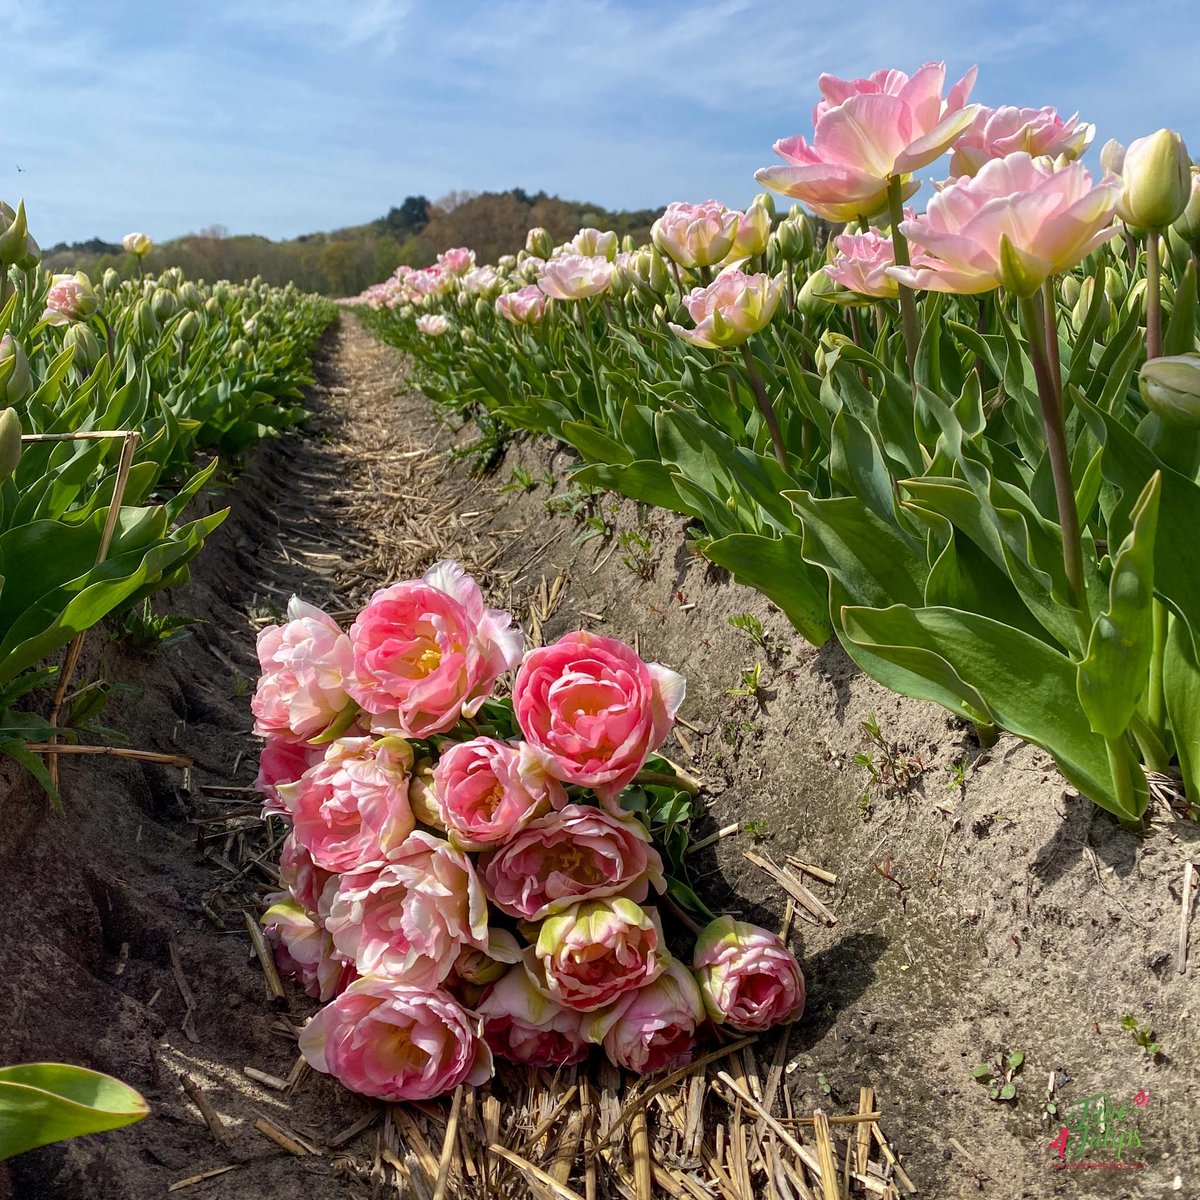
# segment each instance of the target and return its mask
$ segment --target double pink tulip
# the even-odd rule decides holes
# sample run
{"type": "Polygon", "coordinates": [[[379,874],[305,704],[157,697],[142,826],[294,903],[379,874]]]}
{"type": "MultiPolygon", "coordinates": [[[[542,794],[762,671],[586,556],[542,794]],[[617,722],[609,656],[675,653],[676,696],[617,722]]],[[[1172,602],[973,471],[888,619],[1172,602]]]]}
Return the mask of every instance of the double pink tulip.
{"type": "Polygon", "coordinates": [[[474,251],[465,247],[456,247],[447,250],[437,256],[437,264],[444,272],[459,276],[464,275],[475,266],[476,257],[474,251]]]}
{"type": "Polygon", "coordinates": [[[449,319],[444,314],[426,314],[416,319],[415,325],[418,331],[427,336],[439,337],[447,333],[451,326],[449,319]]]}
{"type": "Polygon", "coordinates": [[[516,291],[503,294],[495,299],[495,311],[511,324],[530,325],[539,323],[544,317],[547,298],[546,293],[536,285],[529,285],[516,291]]]}
{"type": "MultiPolygon", "coordinates": [[[[896,299],[900,285],[888,273],[888,268],[895,266],[894,249],[891,238],[872,229],[864,233],[840,235],[834,238],[835,258],[823,269],[826,276],[841,288],[861,296],[882,299],[896,299]]],[[[837,301],[837,295],[822,295],[826,299],[837,301]]]]}
{"type": "Polygon", "coordinates": [[[668,327],[680,338],[706,349],[728,349],[737,347],[769,324],[777,308],[783,292],[783,276],[772,278],[765,274],[748,275],[734,268],[726,268],[709,286],[692,289],[684,301],[696,327],[690,330],[671,322],[668,327]]]}
{"type": "MultiPolygon", "coordinates": [[[[768,189],[805,201],[818,215],[838,223],[872,217],[886,208],[889,178],[908,176],[945,154],[976,118],[978,107],[966,104],[977,73],[973,67],[944,98],[945,63],[929,63],[910,77],[901,71],[877,71],[867,78],[848,81],[822,74],[819,84],[823,97],[813,111],[815,130],[811,145],[800,135],[776,142],[772,149],[788,165],[759,169],[755,178],[768,189]]],[[[905,189],[910,196],[916,189],[915,184],[905,189]]]]}
{"type": "Polygon", "coordinates": [[[803,1012],[805,1001],[805,981],[796,960],[776,933],[726,916],[711,922],[701,933],[695,946],[693,964],[706,1008],[713,1020],[742,1032],[758,1032],[798,1018],[803,1012]]]}
{"type": "Polygon", "coordinates": [[[523,966],[516,966],[509,970],[495,985],[477,1009],[484,1022],[484,1036],[494,1053],[507,1060],[535,1067],[550,1068],[564,1067],[581,1062],[589,1051],[581,1033],[583,1014],[555,1002],[535,988],[523,966]]]}
{"type": "Polygon", "coordinates": [[[963,177],[942,188],[931,199],[925,214],[901,222],[901,231],[925,257],[908,268],[891,266],[886,272],[907,287],[966,294],[985,292],[1001,286],[1019,296],[1032,296],[1048,277],[1068,270],[1119,232],[1112,223],[1122,185],[1119,179],[1107,178],[1096,185],[1084,164],[1071,163],[1056,171],[1049,159],[1035,159],[1021,152],[987,162],[974,177],[963,177]]]}
{"type": "Polygon", "coordinates": [[[607,292],[612,286],[615,267],[607,258],[599,255],[587,256],[575,254],[566,254],[545,263],[538,281],[538,287],[550,298],[562,301],[581,300],[607,292]]]}
{"type": "Polygon", "coordinates": [[[733,249],[738,237],[741,214],[712,199],[699,204],[671,203],[651,227],[651,239],[657,247],[680,266],[688,268],[712,266],[723,261],[733,249]]]}
{"type": "Polygon", "coordinates": [[[319,921],[291,898],[277,900],[260,918],[273,945],[275,961],[281,974],[296,980],[308,995],[323,1002],[330,1000],[344,990],[357,974],[353,965],[337,952],[329,934],[319,921]]]}
{"type": "Polygon", "coordinates": [[[950,176],[976,175],[986,162],[1018,152],[1071,160],[1081,158],[1091,144],[1095,131],[1094,125],[1080,121],[1077,113],[1064,120],[1052,106],[1038,109],[1003,106],[995,109],[980,107],[972,124],[955,144],[950,166],[950,176]]]}

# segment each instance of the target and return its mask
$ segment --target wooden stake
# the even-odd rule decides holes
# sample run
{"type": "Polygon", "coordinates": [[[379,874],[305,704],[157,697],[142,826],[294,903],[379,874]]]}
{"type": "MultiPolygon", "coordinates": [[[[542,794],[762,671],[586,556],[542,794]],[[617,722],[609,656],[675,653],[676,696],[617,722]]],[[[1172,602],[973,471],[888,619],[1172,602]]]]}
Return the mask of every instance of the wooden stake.
{"type": "Polygon", "coordinates": [[[207,1097],[194,1080],[188,1074],[181,1074],[180,1081],[184,1091],[200,1113],[215,1140],[223,1147],[229,1147],[231,1135],[229,1131],[207,1097]]]}

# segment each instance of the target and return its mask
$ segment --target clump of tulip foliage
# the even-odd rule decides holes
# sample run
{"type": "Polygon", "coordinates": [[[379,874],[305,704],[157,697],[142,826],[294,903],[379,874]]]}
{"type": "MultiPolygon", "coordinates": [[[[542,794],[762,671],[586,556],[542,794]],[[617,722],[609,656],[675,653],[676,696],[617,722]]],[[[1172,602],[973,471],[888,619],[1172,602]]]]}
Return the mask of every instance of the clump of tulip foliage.
{"type": "Polygon", "coordinates": [[[801,1015],[806,987],[797,962],[776,933],[725,917],[700,930],[688,963],[671,952],[684,940],[671,926],[687,908],[710,916],[683,880],[682,861],[690,803],[689,787],[655,751],[669,734],[686,688],[682,677],[615,640],[581,631],[529,651],[508,613],[487,608],[476,582],[455,563],[442,561],[423,576],[378,590],[346,631],[324,612],[293,598],[285,624],[264,629],[257,644],[262,672],[252,704],[258,733],[266,737],[258,782],[268,813],[288,823],[279,870],[286,888],[263,916],[280,968],[324,1004],[299,1036],[306,1061],[358,1093],[393,1101],[426,1099],[492,1077],[493,1055],[535,1067],[579,1064],[596,1045],[618,1065],[642,1074],[685,1064],[714,1025],[752,1033],[801,1015]],[[494,696],[498,678],[515,670],[511,698],[494,696]]]}
{"type": "Polygon", "coordinates": [[[1188,549],[1200,521],[1200,358],[1197,353],[1200,174],[1171,130],[1103,149],[1099,174],[1080,162],[1094,127],[1051,110],[970,104],[974,71],[946,90],[944,64],[926,64],[912,75],[886,70],[852,81],[822,75],[812,134],[776,142],[780,164],[757,172],[763,186],[800,202],[780,218],[766,193],[743,212],[713,202],[669,205],[644,247],[589,229],[563,247],[534,229],[523,254],[481,267],[464,255],[422,271],[403,270],[359,298],[371,328],[417,355],[426,391],[447,406],[569,442],[584,462],[575,479],[694,517],[701,552],[774,600],[814,645],[835,636],[863,671],[895,691],[933,701],[975,725],[986,743],[1002,728],[1048,750],[1071,785],[1127,823],[1140,823],[1148,800],[1147,770],[1180,775],[1190,802],[1200,804],[1200,567],[1188,549]],[[425,336],[431,314],[446,318],[438,338],[425,336]]]}

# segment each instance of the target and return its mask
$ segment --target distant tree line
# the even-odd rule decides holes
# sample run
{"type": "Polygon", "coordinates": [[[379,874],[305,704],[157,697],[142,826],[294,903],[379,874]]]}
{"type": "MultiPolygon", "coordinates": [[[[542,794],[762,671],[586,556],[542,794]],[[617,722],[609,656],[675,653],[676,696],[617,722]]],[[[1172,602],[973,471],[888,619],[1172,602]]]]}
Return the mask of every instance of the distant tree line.
{"type": "MultiPolygon", "coordinates": [[[[565,240],[586,225],[644,238],[661,210],[608,211],[598,206],[516,188],[503,193],[455,191],[433,202],[420,195],[406,197],[402,204],[368,224],[276,242],[256,235],[230,235],[223,226],[212,226],[156,246],[146,260],[146,270],[155,273],[169,266],[180,266],[191,278],[243,280],[259,275],[274,285],[292,281],[302,289],[334,296],[350,296],[387,277],[403,262],[416,267],[430,265],[440,251],[463,244],[475,250],[481,264],[522,248],[528,228],[542,225],[558,240],[565,240]]],[[[43,264],[53,271],[80,270],[99,276],[110,266],[127,275],[136,268],[120,246],[93,239],[85,242],[55,245],[43,253],[43,264]]]]}

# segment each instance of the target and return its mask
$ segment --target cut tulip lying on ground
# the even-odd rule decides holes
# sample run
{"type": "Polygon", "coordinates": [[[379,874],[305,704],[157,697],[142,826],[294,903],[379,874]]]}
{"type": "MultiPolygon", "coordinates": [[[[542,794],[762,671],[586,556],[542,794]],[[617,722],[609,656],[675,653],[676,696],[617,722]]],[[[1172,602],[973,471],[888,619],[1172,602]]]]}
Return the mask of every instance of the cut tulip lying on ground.
{"type": "Polygon", "coordinates": [[[299,1036],[308,1063],[356,1092],[392,1101],[425,1099],[491,1078],[494,1056],[547,1069],[576,1064],[598,1045],[613,1063],[638,1073],[685,1065],[715,1025],[762,1029],[797,1018],[804,1007],[800,967],[775,933],[749,925],[715,923],[698,945],[719,945],[719,954],[697,953],[696,977],[687,965],[694,921],[674,915],[688,908],[707,918],[683,874],[692,786],[654,753],[670,732],[686,690],[681,676],[615,640],[580,631],[526,652],[509,614],[488,608],[476,583],[455,563],[441,562],[424,575],[377,591],[346,634],[323,612],[294,599],[285,624],[264,629],[257,642],[262,672],[252,706],[267,740],[259,775],[266,818],[289,826],[279,862],[284,887],[261,918],[281,972],[325,1004],[299,1036]],[[493,694],[500,674],[516,667],[511,699],[493,694]],[[726,1016],[702,997],[706,988],[729,1008],[726,1016]]]}
{"type": "Polygon", "coordinates": [[[672,204],[656,225],[652,245],[581,261],[540,229],[504,271],[497,305],[458,307],[451,277],[433,303],[463,336],[451,346],[421,339],[406,311],[418,294],[401,274],[362,297],[367,327],[416,355],[426,392],[449,410],[501,427],[547,433],[571,445],[583,460],[573,479],[689,516],[700,551],[778,604],[805,637],[818,644],[835,635],[860,668],[894,690],[941,704],[991,741],[1001,729],[1047,749],[1071,785],[1127,823],[1140,823],[1147,803],[1146,769],[1178,778],[1190,804],[1200,804],[1200,705],[1195,702],[1200,579],[1177,549],[1200,518],[1200,448],[1190,422],[1190,358],[1198,352],[1196,173],[1177,134],[1165,130],[1105,153],[1101,177],[1077,160],[1093,139],[1093,126],[1051,110],[968,105],[974,70],[946,92],[944,66],[929,63],[914,74],[884,70],[853,82],[822,76],[812,136],[776,143],[785,165],[759,171],[759,181],[846,228],[817,223],[799,209],[773,220],[763,244],[750,237],[773,207],[758,201],[741,214],[714,201],[672,204]],[[550,297],[537,323],[521,322],[519,292],[535,283],[550,297]],[[927,170],[934,185],[924,212],[903,211],[927,170]]]}

